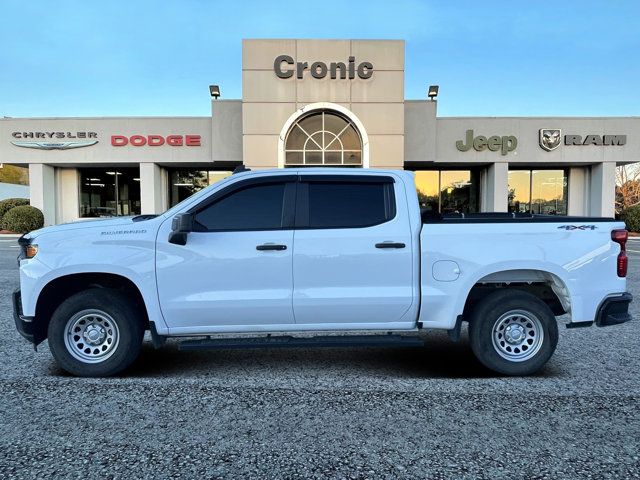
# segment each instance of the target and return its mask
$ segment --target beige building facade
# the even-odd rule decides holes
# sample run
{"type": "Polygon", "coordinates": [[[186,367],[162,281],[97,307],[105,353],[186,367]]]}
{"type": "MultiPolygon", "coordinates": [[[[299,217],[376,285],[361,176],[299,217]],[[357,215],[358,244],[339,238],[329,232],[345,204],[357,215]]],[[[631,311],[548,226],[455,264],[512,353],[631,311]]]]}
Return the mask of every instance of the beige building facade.
{"type": "Polygon", "coordinates": [[[43,210],[47,224],[104,216],[158,213],[229,173],[240,164],[252,169],[318,166],[407,169],[414,170],[422,207],[442,212],[506,211],[554,214],[613,216],[616,166],[640,161],[640,117],[501,117],[437,117],[437,99],[425,99],[404,99],[405,44],[398,40],[320,40],[271,39],[242,41],[242,99],[212,99],[211,117],[118,118],[0,118],[0,163],[29,166],[31,204],[43,210]]]}

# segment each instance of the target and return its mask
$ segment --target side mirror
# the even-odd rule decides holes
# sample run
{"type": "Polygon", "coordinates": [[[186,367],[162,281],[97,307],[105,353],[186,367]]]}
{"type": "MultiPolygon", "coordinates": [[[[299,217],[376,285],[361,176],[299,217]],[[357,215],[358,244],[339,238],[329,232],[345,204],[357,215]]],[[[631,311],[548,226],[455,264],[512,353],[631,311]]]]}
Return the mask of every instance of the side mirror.
{"type": "Polygon", "coordinates": [[[194,218],[193,214],[187,213],[183,213],[175,216],[172,220],[172,229],[168,239],[169,243],[180,245],[186,245],[187,240],[187,236],[193,229],[193,224],[194,218]]]}

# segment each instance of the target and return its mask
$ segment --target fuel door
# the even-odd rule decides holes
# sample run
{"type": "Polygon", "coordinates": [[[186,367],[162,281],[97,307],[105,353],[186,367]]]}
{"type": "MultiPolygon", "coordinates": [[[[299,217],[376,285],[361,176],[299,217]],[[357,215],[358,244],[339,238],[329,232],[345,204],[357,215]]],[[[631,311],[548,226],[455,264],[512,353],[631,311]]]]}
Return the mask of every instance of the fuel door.
{"type": "Polygon", "coordinates": [[[432,268],[432,275],[435,280],[443,282],[450,282],[454,281],[458,279],[461,272],[459,265],[455,261],[447,260],[441,260],[433,263],[432,268]]]}

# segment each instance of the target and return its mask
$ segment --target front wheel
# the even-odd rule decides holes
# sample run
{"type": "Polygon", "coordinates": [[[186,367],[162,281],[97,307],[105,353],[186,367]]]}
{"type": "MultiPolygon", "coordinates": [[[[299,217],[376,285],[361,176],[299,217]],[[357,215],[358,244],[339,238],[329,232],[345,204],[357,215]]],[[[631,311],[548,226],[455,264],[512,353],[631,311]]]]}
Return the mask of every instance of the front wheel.
{"type": "Polygon", "coordinates": [[[470,319],[469,333],[472,350],[480,362],[490,369],[502,374],[517,376],[534,374],[548,361],[555,351],[558,340],[558,329],[557,322],[550,308],[538,298],[526,292],[505,289],[494,292],[481,301],[475,308],[470,319]]]}
{"type": "Polygon", "coordinates": [[[48,329],[48,339],[50,350],[60,367],[73,375],[85,377],[98,377],[114,375],[125,369],[135,360],[139,353],[144,333],[143,324],[134,306],[123,294],[114,290],[98,288],[78,293],[68,298],[57,308],[52,317],[48,329]]]}

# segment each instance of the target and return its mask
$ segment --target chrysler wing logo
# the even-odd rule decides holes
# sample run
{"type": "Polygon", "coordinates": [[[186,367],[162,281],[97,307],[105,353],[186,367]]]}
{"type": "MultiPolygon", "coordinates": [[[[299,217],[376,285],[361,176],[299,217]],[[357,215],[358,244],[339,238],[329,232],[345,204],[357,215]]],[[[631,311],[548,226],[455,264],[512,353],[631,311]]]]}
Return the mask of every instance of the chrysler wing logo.
{"type": "Polygon", "coordinates": [[[98,140],[90,140],[88,141],[73,141],[57,142],[35,141],[11,141],[12,144],[19,147],[46,150],[62,150],[86,147],[94,145],[98,143],[98,140]]]}
{"type": "Polygon", "coordinates": [[[551,151],[555,149],[560,145],[562,136],[561,135],[561,129],[541,129],[539,132],[539,143],[542,148],[547,151],[551,151]]]}

